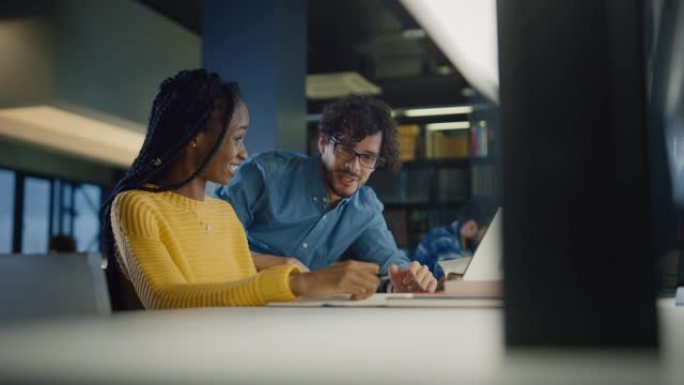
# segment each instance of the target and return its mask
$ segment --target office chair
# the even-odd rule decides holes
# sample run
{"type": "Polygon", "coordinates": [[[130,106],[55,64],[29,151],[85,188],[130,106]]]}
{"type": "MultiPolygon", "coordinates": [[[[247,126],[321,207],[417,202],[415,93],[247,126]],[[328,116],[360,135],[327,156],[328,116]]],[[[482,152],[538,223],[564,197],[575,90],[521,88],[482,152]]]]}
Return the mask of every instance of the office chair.
{"type": "Polygon", "coordinates": [[[123,274],[120,270],[118,263],[112,258],[108,258],[106,273],[107,285],[109,289],[109,294],[112,311],[144,310],[144,307],[133,287],[131,282],[123,274]]]}

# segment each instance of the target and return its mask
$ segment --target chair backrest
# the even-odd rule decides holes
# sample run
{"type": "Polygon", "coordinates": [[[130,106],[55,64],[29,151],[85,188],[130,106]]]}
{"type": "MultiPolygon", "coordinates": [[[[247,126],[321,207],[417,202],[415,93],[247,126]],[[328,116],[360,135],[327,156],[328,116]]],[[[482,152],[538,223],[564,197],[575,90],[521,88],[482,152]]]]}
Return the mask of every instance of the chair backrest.
{"type": "Polygon", "coordinates": [[[132,284],[121,272],[115,260],[109,260],[107,265],[106,272],[107,285],[109,289],[109,298],[111,305],[112,311],[140,310],[144,309],[144,307],[136,293],[132,284]]]}
{"type": "Polygon", "coordinates": [[[19,319],[38,317],[109,314],[111,310],[104,273],[101,267],[101,258],[99,254],[67,253],[69,254],[0,255],[0,320],[19,319]]]}

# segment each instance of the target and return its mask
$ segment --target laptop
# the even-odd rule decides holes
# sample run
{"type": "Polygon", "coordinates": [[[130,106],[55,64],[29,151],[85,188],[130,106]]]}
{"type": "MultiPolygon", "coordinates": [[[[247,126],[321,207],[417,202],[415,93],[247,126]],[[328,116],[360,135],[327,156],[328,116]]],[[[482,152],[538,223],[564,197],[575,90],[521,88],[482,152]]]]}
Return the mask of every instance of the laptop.
{"type": "Polygon", "coordinates": [[[457,276],[461,276],[463,281],[500,281],[503,279],[502,256],[502,209],[498,208],[487,230],[473,256],[437,262],[448,278],[453,274],[457,276]]]}

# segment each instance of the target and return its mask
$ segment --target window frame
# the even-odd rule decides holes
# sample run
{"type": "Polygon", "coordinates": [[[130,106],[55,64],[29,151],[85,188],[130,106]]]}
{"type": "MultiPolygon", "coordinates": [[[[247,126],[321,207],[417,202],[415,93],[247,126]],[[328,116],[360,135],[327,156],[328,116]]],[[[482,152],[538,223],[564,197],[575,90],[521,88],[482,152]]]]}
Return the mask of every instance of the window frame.
{"type": "MultiPolygon", "coordinates": [[[[106,194],[112,191],[110,187],[97,183],[85,181],[81,181],[33,172],[28,172],[0,166],[0,170],[7,171],[14,173],[15,180],[14,193],[14,206],[12,226],[12,241],[11,253],[20,255],[22,247],[24,206],[25,184],[27,178],[36,178],[48,180],[50,184],[49,209],[48,222],[48,239],[55,235],[60,234],[74,236],[74,231],[75,223],[74,218],[75,196],[77,191],[81,185],[91,185],[95,186],[99,189],[101,202],[106,198],[106,194]],[[64,202],[65,188],[68,184],[71,188],[68,194],[70,206],[65,208],[64,202]],[[59,188],[59,201],[60,207],[57,211],[55,205],[56,192],[59,188]],[[67,227],[64,223],[67,216],[71,216],[67,227]],[[55,216],[59,217],[57,222],[55,216]]],[[[100,228],[98,225],[97,237],[99,238],[100,228]]]]}

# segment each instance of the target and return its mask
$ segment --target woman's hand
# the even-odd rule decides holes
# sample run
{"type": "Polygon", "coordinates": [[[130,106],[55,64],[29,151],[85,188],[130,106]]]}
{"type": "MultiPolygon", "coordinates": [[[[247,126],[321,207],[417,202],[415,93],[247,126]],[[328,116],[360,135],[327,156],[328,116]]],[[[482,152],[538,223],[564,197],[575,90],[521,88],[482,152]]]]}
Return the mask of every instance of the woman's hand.
{"type": "Polygon", "coordinates": [[[290,287],[292,291],[296,296],[310,297],[318,297],[342,293],[350,293],[353,300],[365,299],[375,293],[380,282],[378,275],[379,266],[373,263],[354,261],[351,260],[337,263],[329,267],[311,272],[299,274],[294,274],[290,276],[290,287]]]}

